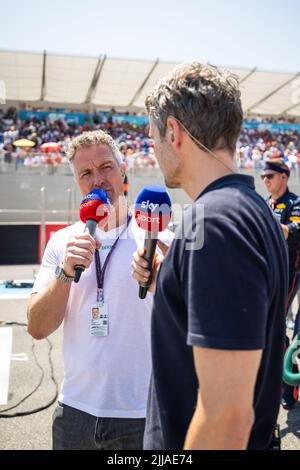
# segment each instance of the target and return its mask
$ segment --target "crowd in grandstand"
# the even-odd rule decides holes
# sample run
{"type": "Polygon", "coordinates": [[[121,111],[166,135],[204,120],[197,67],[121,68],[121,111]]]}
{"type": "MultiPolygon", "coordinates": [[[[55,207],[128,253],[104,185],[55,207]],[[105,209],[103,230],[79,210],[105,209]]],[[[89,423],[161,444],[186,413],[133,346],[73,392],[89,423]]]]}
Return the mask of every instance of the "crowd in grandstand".
{"type": "Polygon", "coordinates": [[[298,164],[300,166],[300,133],[295,130],[280,130],[273,132],[267,129],[250,129],[244,128],[240,136],[237,148],[238,156],[242,167],[247,169],[258,168],[262,168],[265,160],[272,158],[284,158],[291,169],[295,170],[298,164]]]}
{"type": "Polygon", "coordinates": [[[95,114],[92,120],[88,120],[85,124],[79,125],[74,122],[67,122],[59,118],[53,122],[49,119],[41,119],[33,118],[30,120],[21,120],[16,112],[12,112],[0,115],[0,158],[7,162],[16,162],[24,161],[24,164],[36,166],[42,164],[57,163],[57,160],[65,162],[65,149],[71,138],[87,130],[102,129],[107,130],[120,145],[124,156],[129,167],[145,167],[149,168],[158,167],[154,154],[152,141],[148,136],[148,125],[140,125],[124,122],[121,123],[113,121],[111,113],[105,122],[101,122],[99,116],[95,114]],[[39,147],[46,142],[61,142],[62,146],[60,156],[53,152],[49,154],[43,154],[39,147]],[[13,144],[16,140],[24,138],[34,142],[34,146],[29,150],[28,148],[16,147],[13,144]]]}
{"type": "MultiPolygon", "coordinates": [[[[87,119],[85,123],[81,125],[61,119],[52,120],[48,117],[44,119],[33,118],[29,119],[20,119],[18,112],[14,107],[5,112],[0,110],[0,160],[15,165],[17,170],[20,165],[29,166],[51,165],[53,169],[62,162],[66,162],[65,148],[71,138],[87,130],[98,129],[106,129],[118,143],[129,168],[157,168],[157,163],[154,155],[153,144],[148,135],[148,124],[140,125],[133,122],[120,122],[114,118],[114,110],[107,114],[107,119],[102,121],[101,116],[95,113],[92,118],[87,119]],[[61,142],[60,151],[44,153],[40,150],[40,146],[47,142],[61,142]],[[14,146],[14,142],[19,139],[29,139],[34,145],[31,149],[24,147],[14,146]]],[[[237,155],[241,167],[247,169],[262,168],[265,160],[272,157],[284,157],[291,169],[300,168],[300,132],[294,129],[270,131],[266,125],[258,128],[243,128],[238,145],[237,155]]],[[[269,119],[256,118],[262,123],[269,123],[269,119]]],[[[247,121],[253,121],[254,117],[247,117],[247,121]]],[[[282,123],[282,117],[277,121],[282,123]]]]}

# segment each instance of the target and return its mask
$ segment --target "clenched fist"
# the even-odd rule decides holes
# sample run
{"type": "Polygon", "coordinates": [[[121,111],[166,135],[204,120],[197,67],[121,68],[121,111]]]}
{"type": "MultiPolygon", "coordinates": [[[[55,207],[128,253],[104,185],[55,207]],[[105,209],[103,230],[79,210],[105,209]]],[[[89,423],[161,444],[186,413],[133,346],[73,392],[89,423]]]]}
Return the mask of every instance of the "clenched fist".
{"type": "MultiPolygon", "coordinates": [[[[144,249],[138,249],[133,256],[133,260],[131,264],[133,269],[132,274],[133,278],[137,280],[139,284],[147,282],[151,274],[149,267],[149,263],[143,258],[144,253],[144,249]]],[[[156,281],[157,274],[159,267],[167,253],[169,246],[158,240],[158,245],[162,252],[162,254],[156,252],[153,260],[152,275],[151,284],[149,288],[150,293],[155,291],[156,281]]]]}
{"type": "Polygon", "coordinates": [[[84,267],[85,269],[89,268],[94,256],[95,250],[101,246],[101,244],[95,240],[92,236],[87,233],[75,236],[71,236],[67,244],[63,262],[63,269],[67,276],[75,276],[75,267],[79,265],[84,267]]]}

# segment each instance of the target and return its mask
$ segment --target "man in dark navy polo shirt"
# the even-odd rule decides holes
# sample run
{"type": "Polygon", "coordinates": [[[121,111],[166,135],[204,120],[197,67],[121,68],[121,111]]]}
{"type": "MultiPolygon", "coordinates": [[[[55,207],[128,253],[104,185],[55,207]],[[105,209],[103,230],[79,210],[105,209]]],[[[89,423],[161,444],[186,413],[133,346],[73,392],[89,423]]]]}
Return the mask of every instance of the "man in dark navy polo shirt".
{"type": "MultiPolygon", "coordinates": [[[[290,175],[290,171],[283,159],[271,159],[266,161],[265,167],[261,176],[267,189],[271,195],[268,199],[268,204],[281,224],[287,242],[289,257],[289,278],[288,299],[286,309],[287,315],[300,285],[300,197],[289,191],[288,182],[290,175]]],[[[298,387],[293,387],[283,383],[282,406],[286,409],[290,409],[298,402],[298,387]]],[[[299,308],[296,318],[293,337],[294,338],[299,331],[300,311],[299,308]]],[[[286,336],[286,346],[289,347],[289,338],[286,336]]],[[[294,372],[298,372],[298,367],[294,365],[294,372]]]]}
{"type": "MultiPolygon", "coordinates": [[[[212,66],[194,62],[177,68],[164,80],[160,82],[145,102],[150,118],[150,133],[154,140],[155,152],[168,188],[182,187],[195,203],[186,212],[175,239],[158,271],[152,321],[152,349],[153,371],[149,394],[146,430],[144,440],[144,449],[269,449],[280,405],[285,326],[285,308],[288,280],[288,262],[286,245],[282,230],[263,199],[255,192],[253,177],[239,175],[234,156],[243,117],[237,78],[212,66]]],[[[133,274],[138,281],[148,280],[149,272],[141,250],[134,255],[133,274]]],[[[152,288],[157,274],[154,268],[152,288]]]]}

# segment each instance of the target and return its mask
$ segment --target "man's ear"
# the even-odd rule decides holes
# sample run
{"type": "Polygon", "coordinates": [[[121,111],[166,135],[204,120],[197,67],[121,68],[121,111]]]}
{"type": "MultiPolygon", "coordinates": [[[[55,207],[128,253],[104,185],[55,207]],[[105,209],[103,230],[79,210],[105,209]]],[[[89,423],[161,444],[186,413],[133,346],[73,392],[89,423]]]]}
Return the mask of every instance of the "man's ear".
{"type": "Polygon", "coordinates": [[[174,117],[170,116],[169,116],[167,120],[167,127],[166,136],[172,144],[180,145],[181,141],[181,128],[178,122],[174,117]]]}
{"type": "Polygon", "coordinates": [[[124,163],[121,163],[120,170],[121,175],[123,179],[125,178],[126,168],[126,163],[122,162],[124,163]]]}

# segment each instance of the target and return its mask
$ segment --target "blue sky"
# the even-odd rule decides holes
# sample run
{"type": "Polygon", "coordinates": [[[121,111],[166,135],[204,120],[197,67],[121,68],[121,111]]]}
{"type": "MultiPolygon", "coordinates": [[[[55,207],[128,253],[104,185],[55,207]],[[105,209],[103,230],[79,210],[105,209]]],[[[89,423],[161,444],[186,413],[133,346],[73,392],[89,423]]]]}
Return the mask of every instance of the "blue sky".
{"type": "Polygon", "coordinates": [[[1,2],[0,49],[32,51],[41,51],[45,49],[49,52],[68,53],[79,55],[97,56],[102,53],[115,57],[150,59],[159,59],[171,61],[186,61],[197,59],[219,65],[247,67],[257,66],[263,70],[299,72],[300,68],[300,0],[151,0],[147,1],[129,0],[43,0],[10,1],[6,0],[1,2]]]}

